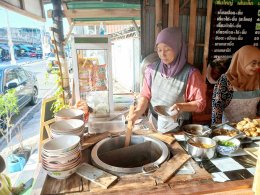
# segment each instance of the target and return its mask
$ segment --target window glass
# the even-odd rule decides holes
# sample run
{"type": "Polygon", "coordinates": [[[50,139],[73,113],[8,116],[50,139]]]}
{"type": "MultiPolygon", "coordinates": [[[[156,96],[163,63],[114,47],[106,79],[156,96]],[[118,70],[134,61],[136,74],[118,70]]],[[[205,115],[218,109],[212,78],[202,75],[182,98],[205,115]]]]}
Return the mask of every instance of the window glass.
{"type": "Polygon", "coordinates": [[[10,83],[16,82],[15,83],[19,84],[19,82],[17,76],[16,71],[12,70],[8,70],[6,73],[5,82],[5,86],[6,86],[10,83]]]}
{"type": "Polygon", "coordinates": [[[22,83],[27,80],[27,76],[24,70],[19,68],[18,70],[17,68],[18,79],[20,83],[22,83]]]}

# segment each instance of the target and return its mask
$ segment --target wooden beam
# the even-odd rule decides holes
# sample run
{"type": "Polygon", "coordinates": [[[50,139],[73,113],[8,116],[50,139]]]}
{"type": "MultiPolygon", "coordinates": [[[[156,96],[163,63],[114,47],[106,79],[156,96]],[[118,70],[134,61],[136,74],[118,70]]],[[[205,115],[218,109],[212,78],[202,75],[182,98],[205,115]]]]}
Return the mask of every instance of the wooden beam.
{"type": "Polygon", "coordinates": [[[173,18],[173,25],[174,27],[178,27],[179,25],[179,16],[180,12],[179,5],[179,0],[174,0],[174,6],[173,13],[174,11],[173,18]]]}
{"type": "Polygon", "coordinates": [[[173,21],[174,15],[173,17],[174,13],[174,0],[169,0],[168,13],[168,27],[173,27],[173,21]]]}
{"type": "Polygon", "coordinates": [[[196,37],[196,20],[197,0],[193,0],[191,1],[190,10],[190,16],[189,31],[189,35],[188,52],[188,62],[191,64],[193,64],[194,60],[195,45],[196,37]]]}
{"type": "Polygon", "coordinates": [[[156,0],[155,3],[155,38],[156,38],[158,34],[162,29],[162,0],[156,0]]]}
{"type": "MultiPolygon", "coordinates": [[[[66,3],[62,3],[63,10],[66,11],[68,10],[67,7],[66,3]]],[[[67,20],[69,24],[72,24],[72,21],[70,17],[66,17],[67,20]]]]}
{"type": "MultiPolygon", "coordinates": [[[[132,20],[119,20],[115,21],[102,21],[103,23],[103,25],[130,25],[134,24],[132,22],[132,20]]],[[[78,22],[74,22],[75,26],[85,26],[96,25],[100,25],[100,21],[76,21],[78,22]]],[[[140,24],[140,20],[136,21],[135,19],[135,21],[139,26],[140,24]]]]}
{"type": "Polygon", "coordinates": [[[0,7],[2,7],[9,10],[25,16],[37,20],[41,22],[46,22],[46,19],[40,16],[34,14],[23,9],[19,8],[4,1],[0,1],[0,7]]]}
{"type": "Polygon", "coordinates": [[[204,48],[203,61],[203,68],[202,75],[205,82],[206,80],[206,74],[208,59],[209,44],[210,32],[211,17],[212,13],[212,4],[213,4],[212,0],[207,0],[207,15],[206,19],[205,36],[204,48]]]}
{"type": "Polygon", "coordinates": [[[78,9],[74,10],[63,10],[65,17],[72,18],[103,18],[110,17],[115,18],[120,17],[118,18],[131,17],[140,17],[141,15],[141,11],[136,9],[95,9],[85,10],[78,9]]]}

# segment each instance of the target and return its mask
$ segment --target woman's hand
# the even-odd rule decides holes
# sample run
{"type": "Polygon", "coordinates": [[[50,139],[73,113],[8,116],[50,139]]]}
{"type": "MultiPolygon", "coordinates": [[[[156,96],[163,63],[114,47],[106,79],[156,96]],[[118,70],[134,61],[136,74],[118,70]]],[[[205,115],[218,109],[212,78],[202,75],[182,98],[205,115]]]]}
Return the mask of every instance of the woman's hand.
{"type": "Polygon", "coordinates": [[[134,112],[130,115],[128,114],[126,118],[128,120],[126,121],[132,120],[133,122],[133,123],[142,116],[142,115],[146,110],[148,106],[149,101],[148,100],[148,99],[144,97],[140,97],[138,100],[138,102],[136,106],[135,107],[134,112]]]}

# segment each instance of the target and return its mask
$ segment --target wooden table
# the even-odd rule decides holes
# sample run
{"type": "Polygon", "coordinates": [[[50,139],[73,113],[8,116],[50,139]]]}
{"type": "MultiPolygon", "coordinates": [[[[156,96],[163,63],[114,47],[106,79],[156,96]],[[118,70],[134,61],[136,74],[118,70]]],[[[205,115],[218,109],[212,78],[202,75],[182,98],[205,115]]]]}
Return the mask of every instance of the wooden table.
{"type": "MultiPolygon", "coordinates": [[[[31,193],[36,195],[43,194],[132,194],[204,194],[227,194],[225,193],[234,194],[253,194],[252,189],[253,178],[242,180],[232,181],[221,183],[214,182],[211,175],[204,169],[199,167],[197,163],[191,159],[189,161],[196,172],[195,174],[187,175],[175,175],[165,183],[157,183],[155,179],[150,175],[138,174],[134,174],[121,176],[117,182],[111,185],[108,189],[104,189],[96,184],[82,178],[76,174],[74,174],[67,179],[59,180],[49,177],[46,172],[41,166],[41,164],[38,165],[38,168],[35,174],[36,182],[31,193]]],[[[109,135],[109,133],[105,133],[102,135],[98,135],[87,138],[84,143],[85,149],[83,152],[84,156],[83,161],[89,163],[90,163],[90,154],[92,145],[99,140],[103,139],[109,135]]],[[[182,152],[186,152],[179,144],[176,140],[175,142],[169,145],[172,151],[179,153],[182,152]]],[[[153,132],[145,131],[149,134],[153,132]]]]}

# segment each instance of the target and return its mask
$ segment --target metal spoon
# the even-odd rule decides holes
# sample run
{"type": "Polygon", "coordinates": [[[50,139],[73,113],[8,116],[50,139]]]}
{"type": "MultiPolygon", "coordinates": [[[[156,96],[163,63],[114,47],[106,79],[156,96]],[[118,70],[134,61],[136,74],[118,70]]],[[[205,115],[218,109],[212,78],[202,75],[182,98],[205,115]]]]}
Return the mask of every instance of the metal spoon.
{"type": "Polygon", "coordinates": [[[207,133],[211,131],[211,129],[209,127],[208,129],[202,132],[201,135],[206,135],[207,133]]]}
{"type": "Polygon", "coordinates": [[[240,132],[240,133],[224,141],[226,141],[227,142],[233,139],[243,137],[241,136],[245,136],[245,133],[244,132],[240,132]]]}
{"type": "Polygon", "coordinates": [[[225,122],[220,124],[213,125],[212,124],[211,129],[215,129],[225,125],[226,124],[230,122],[228,121],[225,122]]]}
{"type": "Polygon", "coordinates": [[[199,144],[200,146],[200,142],[194,141],[196,140],[192,139],[194,138],[188,135],[186,135],[189,139],[190,140],[195,144],[199,144]]]}

